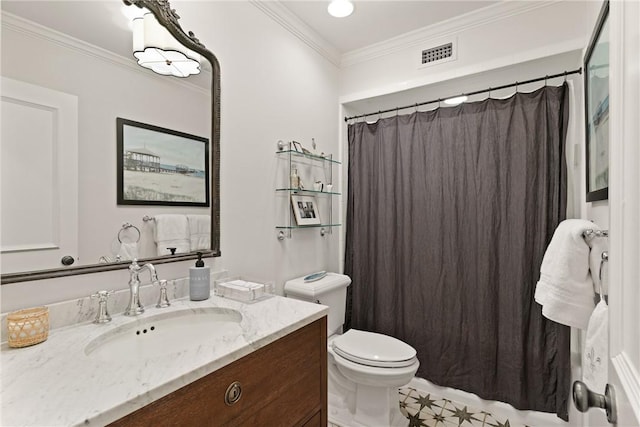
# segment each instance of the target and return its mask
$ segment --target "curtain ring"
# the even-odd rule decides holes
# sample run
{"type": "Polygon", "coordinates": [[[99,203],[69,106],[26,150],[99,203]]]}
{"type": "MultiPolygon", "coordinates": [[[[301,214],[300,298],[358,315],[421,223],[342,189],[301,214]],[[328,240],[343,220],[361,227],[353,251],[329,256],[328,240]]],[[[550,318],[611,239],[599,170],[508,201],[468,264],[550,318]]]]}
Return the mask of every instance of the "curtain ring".
{"type": "Polygon", "coordinates": [[[547,86],[548,82],[548,75],[545,75],[545,86],[547,86]]]}
{"type": "Polygon", "coordinates": [[[515,82],[516,94],[518,91],[518,81],[515,82]]]}
{"type": "Polygon", "coordinates": [[[418,103],[415,103],[415,112],[418,113],[419,112],[418,109],[418,103]]]}
{"type": "Polygon", "coordinates": [[[564,74],[564,81],[566,84],[567,80],[567,72],[565,69],[564,74]]]}
{"type": "Polygon", "coordinates": [[[399,107],[397,107],[396,110],[396,117],[400,116],[399,115],[399,107]]]}
{"type": "Polygon", "coordinates": [[[442,107],[441,106],[441,100],[442,99],[438,98],[438,108],[442,107]]]}
{"type": "Polygon", "coordinates": [[[486,99],[491,99],[491,92],[492,88],[490,86],[488,89],[488,98],[486,99]]]}

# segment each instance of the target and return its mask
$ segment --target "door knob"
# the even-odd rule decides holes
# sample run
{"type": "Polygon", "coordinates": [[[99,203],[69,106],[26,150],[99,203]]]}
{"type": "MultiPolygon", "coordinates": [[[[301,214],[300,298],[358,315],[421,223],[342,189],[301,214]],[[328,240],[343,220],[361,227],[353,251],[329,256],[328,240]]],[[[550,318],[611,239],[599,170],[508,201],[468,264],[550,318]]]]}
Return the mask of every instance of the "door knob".
{"type": "Polygon", "coordinates": [[[604,395],[590,391],[586,384],[581,381],[575,381],[573,385],[573,400],[576,407],[580,412],[586,412],[591,407],[597,407],[605,410],[608,422],[613,424],[617,422],[616,409],[615,391],[612,385],[608,384],[606,385],[604,395]]]}
{"type": "Polygon", "coordinates": [[[66,266],[72,265],[74,263],[74,259],[73,257],[66,255],[68,256],[63,256],[61,260],[61,263],[66,266]]]}

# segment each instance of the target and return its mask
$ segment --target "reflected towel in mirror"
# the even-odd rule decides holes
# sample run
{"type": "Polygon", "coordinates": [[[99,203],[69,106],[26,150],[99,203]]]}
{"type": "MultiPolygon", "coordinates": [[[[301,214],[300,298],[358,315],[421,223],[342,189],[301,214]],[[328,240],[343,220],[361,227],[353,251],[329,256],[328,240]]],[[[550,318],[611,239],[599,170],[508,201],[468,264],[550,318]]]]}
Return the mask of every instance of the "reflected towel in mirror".
{"type": "Polygon", "coordinates": [[[211,246],[210,238],[211,234],[211,220],[209,215],[187,215],[189,225],[190,239],[190,251],[205,250],[209,250],[211,246]]]}
{"type": "Polygon", "coordinates": [[[176,214],[165,214],[163,215],[155,215],[155,239],[157,247],[157,255],[159,256],[171,254],[169,247],[176,248],[176,253],[186,253],[190,251],[189,226],[186,215],[176,214]]]}
{"type": "Polygon", "coordinates": [[[138,242],[130,242],[128,243],[121,243],[119,250],[117,255],[121,261],[126,260],[131,260],[139,258],[138,249],[138,242]]]}

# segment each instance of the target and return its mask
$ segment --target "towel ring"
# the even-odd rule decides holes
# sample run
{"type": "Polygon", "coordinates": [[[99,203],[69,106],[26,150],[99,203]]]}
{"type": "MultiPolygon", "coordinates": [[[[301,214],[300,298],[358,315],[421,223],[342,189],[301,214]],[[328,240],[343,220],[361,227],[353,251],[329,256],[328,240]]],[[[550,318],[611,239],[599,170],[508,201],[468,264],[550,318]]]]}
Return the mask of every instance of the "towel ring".
{"type": "Polygon", "coordinates": [[[139,229],[135,226],[127,222],[126,222],[124,223],[123,223],[122,227],[119,231],[117,237],[119,242],[122,243],[121,234],[125,231],[131,228],[135,229],[138,235],[134,242],[131,243],[138,243],[140,240],[141,234],[139,229]]]}

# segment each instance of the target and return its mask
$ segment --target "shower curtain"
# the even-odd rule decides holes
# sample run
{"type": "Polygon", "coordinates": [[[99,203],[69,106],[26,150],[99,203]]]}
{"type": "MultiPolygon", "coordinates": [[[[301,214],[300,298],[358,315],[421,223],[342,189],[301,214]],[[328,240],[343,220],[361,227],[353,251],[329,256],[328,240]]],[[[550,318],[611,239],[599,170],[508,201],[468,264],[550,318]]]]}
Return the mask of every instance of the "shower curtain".
{"type": "Polygon", "coordinates": [[[350,290],[351,327],[387,334],[407,342],[416,349],[421,364],[417,375],[437,384],[472,392],[483,398],[507,402],[520,409],[554,412],[566,421],[570,379],[569,328],[545,319],[533,296],[544,251],[558,223],[566,217],[566,172],[564,148],[568,116],[567,84],[559,87],[544,87],[532,93],[517,93],[506,100],[493,99],[382,119],[373,124],[359,122],[348,126],[349,156],[345,272],[354,280],[350,290]]]}

